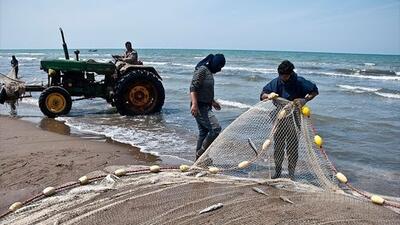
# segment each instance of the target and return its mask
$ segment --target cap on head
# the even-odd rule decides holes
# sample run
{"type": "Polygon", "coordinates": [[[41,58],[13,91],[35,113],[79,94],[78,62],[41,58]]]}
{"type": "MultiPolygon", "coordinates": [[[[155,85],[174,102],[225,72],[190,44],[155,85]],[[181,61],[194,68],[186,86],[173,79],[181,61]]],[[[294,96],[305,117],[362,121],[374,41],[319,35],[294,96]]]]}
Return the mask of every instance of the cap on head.
{"type": "Polygon", "coordinates": [[[294,66],[290,61],[286,60],[284,60],[278,67],[278,71],[279,75],[288,74],[292,74],[295,67],[294,66]]]}

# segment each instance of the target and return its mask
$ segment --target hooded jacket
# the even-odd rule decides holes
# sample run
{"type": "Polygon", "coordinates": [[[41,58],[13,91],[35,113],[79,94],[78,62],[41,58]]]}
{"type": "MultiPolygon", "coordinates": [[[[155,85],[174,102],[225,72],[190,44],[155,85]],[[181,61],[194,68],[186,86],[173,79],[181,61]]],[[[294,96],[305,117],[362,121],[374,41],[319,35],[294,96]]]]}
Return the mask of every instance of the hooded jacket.
{"type": "Polygon", "coordinates": [[[309,81],[293,72],[287,82],[285,82],[279,77],[276,78],[269,82],[263,89],[260,95],[260,101],[263,94],[268,94],[274,92],[278,94],[281,97],[290,101],[292,101],[297,98],[304,98],[307,94],[314,93],[314,92],[318,94],[318,89],[316,85],[310,81],[309,81]]]}

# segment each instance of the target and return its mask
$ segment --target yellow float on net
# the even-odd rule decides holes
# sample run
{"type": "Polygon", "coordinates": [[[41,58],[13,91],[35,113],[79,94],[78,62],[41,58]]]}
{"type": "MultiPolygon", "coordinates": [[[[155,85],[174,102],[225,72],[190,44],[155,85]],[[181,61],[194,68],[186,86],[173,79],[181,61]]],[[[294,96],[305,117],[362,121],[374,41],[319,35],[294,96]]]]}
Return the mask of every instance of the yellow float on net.
{"type": "Polygon", "coordinates": [[[55,192],[55,188],[53,187],[49,187],[45,188],[42,192],[45,196],[50,196],[54,194],[55,192]]]}
{"type": "Polygon", "coordinates": [[[251,164],[250,163],[249,161],[242,161],[242,162],[238,164],[238,167],[242,169],[247,167],[251,164]]]}
{"type": "Polygon", "coordinates": [[[267,149],[271,143],[271,140],[270,139],[266,139],[262,146],[262,149],[263,151],[267,150],[267,149]]]}
{"type": "Polygon", "coordinates": [[[23,206],[24,205],[20,202],[16,202],[12,204],[9,208],[10,211],[14,212],[23,206]]]}
{"type": "Polygon", "coordinates": [[[314,143],[319,147],[321,147],[323,143],[323,141],[322,137],[318,136],[320,135],[315,135],[314,138],[314,143]]]}
{"type": "Polygon", "coordinates": [[[311,115],[311,111],[309,107],[307,106],[303,106],[301,110],[302,114],[305,116],[309,117],[311,115]]]}
{"type": "Polygon", "coordinates": [[[345,184],[345,183],[349,182],[348,181],[347,177],[343,174],[339,172],[336,174],[336,177],[340,182],[345,184]]]}
{"type": "Polygon", "coordinates": [[[124,169],[118,169],[114,171],[114,175],[118,176],[118,177],[126,175],[126,170],[124,169]]]}
{"type": "Polygon", "coordinates": [[[189,170],[189,166],[187,165],[180,165],[180,167],[179,167],[181,172],[187,172],[189,170]]]}
{"type": "Polygon", "coordinates": [[[84,185],[89,183],[89,180],[87,176],[83,176],[78,179],[81,185],[84,185]]]}
{"type": "Polygon", "coordinates": [[[154,166],[150,166],[150,171],[154,173],[156,173],[160,172],[160,166],[156,165],[152,165],[154,166]]]}
{"type": "Polygon", "coordinates": [[[219,172],[220,171],[219,168],[215,167],[209,167],[209,172],[213,174],[215,174],[219,172]]]}
{"type": "Polygon", "coordinates": [[[385,199],[379,196],[375,195],[372,195],[374,196],[370,196],[372,197],[370,198],[372,202],[376,204],[381,205],[385,202],[385,199]]]}

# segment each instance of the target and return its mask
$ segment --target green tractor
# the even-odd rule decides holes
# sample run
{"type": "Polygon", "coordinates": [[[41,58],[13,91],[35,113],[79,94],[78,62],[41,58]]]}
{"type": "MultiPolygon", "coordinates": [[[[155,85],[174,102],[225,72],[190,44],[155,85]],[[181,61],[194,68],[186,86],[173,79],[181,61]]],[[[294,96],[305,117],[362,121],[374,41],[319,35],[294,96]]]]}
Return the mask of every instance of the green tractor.
{"type": "Polygon", "coordinates": [[[39,106],[43,114],[51,118],[63,115],[68,114],[71,109],[73,100],[74,101],[99,97],[104,98],[107,102],[116,107],[117,111],[122,115],[126,115],[130,116],[155,113],[160,111],[164,103],[165,97],[165,93],[161,77],[153,67],[141,65],[126,65],[119,70],[114,63],[100,63],[93,60],[79,61],[79,50],[75,50],[76,60],[70,60],[62,29],[60,28],[65,56],[65,60],[42,60],[39,67],[48,74],[48,84],[45,86],[27,85],[25,89],[27,92],[38,91],[42,92],[39,99],[39,106]],[[72,99],[72,96],[79,96],[79,98],[72,99]],[[100,76],[101,79],[94,79],[100,76]]]}

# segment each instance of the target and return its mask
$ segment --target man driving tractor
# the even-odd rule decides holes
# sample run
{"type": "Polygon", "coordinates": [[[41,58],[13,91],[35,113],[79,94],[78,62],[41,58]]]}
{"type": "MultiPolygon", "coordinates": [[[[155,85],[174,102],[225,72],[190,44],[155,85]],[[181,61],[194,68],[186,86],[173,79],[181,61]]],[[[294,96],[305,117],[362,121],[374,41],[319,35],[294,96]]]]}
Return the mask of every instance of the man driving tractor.
{"type": "Polygon", "coordinates": [[[122,56],[117,55],[113,55],[112,57],[117,60],[116,63],[117,70],[118,69],[120,69],[127,64],[138,65],[143,65],[143,64],[139,59],[138,61],[138,56],[137,51],[132,48],[132,45],[129,41],[125,43],[125,46],[126,50],[122,56]]]}

